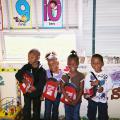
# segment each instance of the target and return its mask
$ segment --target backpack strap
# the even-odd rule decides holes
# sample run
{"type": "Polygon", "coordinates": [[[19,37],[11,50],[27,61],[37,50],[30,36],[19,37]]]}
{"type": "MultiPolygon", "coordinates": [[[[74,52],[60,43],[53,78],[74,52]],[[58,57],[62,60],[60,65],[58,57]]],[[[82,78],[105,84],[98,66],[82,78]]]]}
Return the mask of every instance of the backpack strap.
{"type": "Polygon", "coordinates": [[[95,74],[91,71],[91,73],[96,80],[98,80],[95,74]]]}
{"type": "Polygon", "coordinates": [[[51,77],[53,77],[53,72],[50,70],[51,77]]]}

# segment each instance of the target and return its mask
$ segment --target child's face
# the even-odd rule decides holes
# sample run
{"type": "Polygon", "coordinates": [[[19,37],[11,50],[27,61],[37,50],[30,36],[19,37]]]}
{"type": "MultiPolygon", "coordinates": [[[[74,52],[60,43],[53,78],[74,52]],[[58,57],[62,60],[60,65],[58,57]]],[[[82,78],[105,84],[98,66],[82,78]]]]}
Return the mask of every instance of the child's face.
{"type": "Polygon", "coordinates": [[[53,73],[58,72],[59,68],[59,62],[56,60],[51,60],[53,59],[49,60],[48,59],[48,64],[49,68],[53,73]]]}
{"type": "Polygon", "coordinates": [[[78,66],[77,62],[73,59],[68,60],[68,63],[67,64],[70,70],[70,72],[73,72],[77,70],[78,66]]]}
{"type": "Polygon", "coordinates": [[[37,63],[40,57],[40,55],[39,57],[37,53],[35,54],[36,53],[31,53],[29,54],[28,55],[28,61],[30,64],[34,64],[37,63]]]}
{"type": "Polygon", "coordinates": [[[51,3],[50,5],[51,9],[54,9],[56,7],[55,3],[51,3]]]}
{"type": "Polygon", "coordinates": [[[95,57],[91,59],[91,64],[92,68],[96,71],[94,72],[101,72],[102,68],[104,64],[103,63],[100,59],[96,57],[95,59],[95,57]]]}

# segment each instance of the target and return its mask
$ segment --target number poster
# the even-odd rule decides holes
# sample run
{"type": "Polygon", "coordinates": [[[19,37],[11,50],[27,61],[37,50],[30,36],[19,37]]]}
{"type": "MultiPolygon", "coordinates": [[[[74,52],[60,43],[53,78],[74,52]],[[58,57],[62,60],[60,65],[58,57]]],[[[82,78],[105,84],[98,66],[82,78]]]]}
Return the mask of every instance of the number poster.
{"type": "Polygon", "coordinates": [[[32,27],[31,14],[31,0],[11,0],[11,8],[12,22],[12,27],[15,28],[31,28],[32,27]]]}
{"type": "Polygon", "coordinates": [[[43,0],[43,19],[42,23],[43,21],[42,26],[44,28],[62,28],[63,26],[63,1],[61,0],[43,0]]]}

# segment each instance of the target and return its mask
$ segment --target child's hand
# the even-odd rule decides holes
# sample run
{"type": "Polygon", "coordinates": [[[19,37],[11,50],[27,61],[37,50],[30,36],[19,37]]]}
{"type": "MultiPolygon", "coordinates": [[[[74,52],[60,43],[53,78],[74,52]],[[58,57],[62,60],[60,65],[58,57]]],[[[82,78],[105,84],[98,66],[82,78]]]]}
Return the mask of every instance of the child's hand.
{"type": "Polygon", "coordinates": [[[28,83],[29,82],[24,79],[21,81],[27,85],[28,83]]]}
{"type": "Polygon", "coordinates": [[[96,81],[91,81],[91,86],[97,86],[99,84],[99,80],[94,80],[96,81]]]}
{"type": "Polygon", "coordinates": [[[37,89],[33,86],[32,86],[28,89],[33,92],[34,91],[37,89]]]}
{"type": "Polygon", "coordinates": [[[43,94],[40,98],[41,101],[44,101],[44,97],[43,94]]]}
{"type": "Polygon", "coordinates": [[[29,88],[27,92],[28,93],[32,93],[32,92],[29,88]]]}
{"type": "Polygon", "coordinates": [[[104,88],[103,87],[99,87],[98,90],[99,93],[103,92],[104,88]]]}
{"type": "Polygon", "coordinates": [[[71,103],[73,105],[75,105],[79,102],[77,100],[73,100],[71,103]]]}
{"type": "Polygon", "coordinates": [[[71,103],[73,100],[67,95],[65,95],[65,98],[71,103]]]}

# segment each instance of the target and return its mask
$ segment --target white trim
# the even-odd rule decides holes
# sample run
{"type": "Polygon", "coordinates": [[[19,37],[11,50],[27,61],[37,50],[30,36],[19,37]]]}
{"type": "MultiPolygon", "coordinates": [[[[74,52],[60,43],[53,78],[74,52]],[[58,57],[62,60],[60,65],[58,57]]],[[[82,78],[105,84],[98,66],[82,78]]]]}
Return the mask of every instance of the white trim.
{"type": "Polygon", "coordinates": [[[78,30],[72,30],[60,29],[62,30],[58,29],[54,29],[56,30],[52,29],[51,30],[45,29],[37,30],[33,29],[32,31],[32,29],[28,30],[24,30],[20,29],[22,30],[5,30],[3,31],[4,35],[30,35],[35,36],[33,35],[37,36],[35,35],[41,35],[39,36],[43,35],[41,36],[46,35],[52,35],[65,34],[76,32],[78,30]]]}
{"type": "Polygon", "coordinates": [[[37,6],[37,2],[38,1],[34,0],[34,8],[35,12],[34,10],[35,18],[36,18],[35,21],[35,26],[37,30],[39,29],[38,22],[38,17],[37,12],[38,14],[37,6]]]}
{"type": "Polygon", "coordinates": [[[3,33],[4,32],[0,31],[0,52],[1,50],[0,55],[0,61],[3,61],[4,51],[4,49],[5,51],[4,46],[3,33]]]}
{"type": "Polygon", "coordinates": [[[69,9],[68,4],[69,3],[68,0],[65,0],[65,14],[66,12],[65,16],[66,22],[65,24],[66,30],[69,30],[69,19],[68,21],[69,16],[68,7],[69,9]]]}
{"type": "MultiPolygon", "coordinates": [[[[10,29],[10,23],[11,25],[10,18],[10,14],[9,10],[10,4],[9,5],[8,0],[5,0],[6,6],[7,15],[6,13],[7,17],[8,23],[8,29],[10,29]]],[[[4,23],[4,22],[3,21],[3,23],[4,23]]]]}

